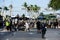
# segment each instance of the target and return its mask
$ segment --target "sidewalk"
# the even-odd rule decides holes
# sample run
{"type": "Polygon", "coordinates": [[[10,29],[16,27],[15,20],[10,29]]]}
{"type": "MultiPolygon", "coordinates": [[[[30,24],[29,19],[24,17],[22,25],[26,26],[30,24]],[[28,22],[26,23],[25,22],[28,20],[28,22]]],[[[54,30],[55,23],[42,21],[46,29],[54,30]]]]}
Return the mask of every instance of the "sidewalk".
{"type": "Polygon", "coordinates": [[[0,32],[7,32],[7,30],[5,29],[0,29],[0,32]]]}

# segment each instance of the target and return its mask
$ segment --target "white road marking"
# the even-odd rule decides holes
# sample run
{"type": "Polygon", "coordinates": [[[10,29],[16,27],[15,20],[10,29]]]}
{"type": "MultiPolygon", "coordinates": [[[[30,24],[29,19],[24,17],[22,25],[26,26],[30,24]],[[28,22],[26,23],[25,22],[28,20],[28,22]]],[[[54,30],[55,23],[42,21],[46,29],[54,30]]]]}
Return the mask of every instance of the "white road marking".
{"type": "Polygon", "coordinates": [[[5,39],[8,40],[10,39],[5,39]]]}
{"type": "Polygon", "coordinates": [[[28,33],[31,34],[35,34],[33,33],[28,33]]]}

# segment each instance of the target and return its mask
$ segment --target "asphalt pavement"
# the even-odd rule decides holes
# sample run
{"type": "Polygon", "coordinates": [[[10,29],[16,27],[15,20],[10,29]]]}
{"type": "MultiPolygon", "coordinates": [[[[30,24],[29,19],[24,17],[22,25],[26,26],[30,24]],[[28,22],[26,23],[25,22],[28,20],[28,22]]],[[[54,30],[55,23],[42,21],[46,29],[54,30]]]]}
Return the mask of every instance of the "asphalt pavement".
{"type": "Polygon", "coordinates": [[[60,29],[47,29],[47,31],[45,37],[47,38],[43,39],[41,37],[41,33],[37,33],[36,29],[32,29],[31,32],[18,31],[16,32],[0,32],[0,40],[60,40],[60,29]]]}

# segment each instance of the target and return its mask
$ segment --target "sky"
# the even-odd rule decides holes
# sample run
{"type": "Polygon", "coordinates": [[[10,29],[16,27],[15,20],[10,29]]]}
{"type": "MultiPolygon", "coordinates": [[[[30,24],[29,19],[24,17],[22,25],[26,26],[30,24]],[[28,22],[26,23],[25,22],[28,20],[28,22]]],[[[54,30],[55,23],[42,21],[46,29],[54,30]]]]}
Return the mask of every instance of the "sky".
{"type": "MultiPolygon", "coordinates": [[[[20,15],[25,14],[26,16],[30,16],[29,15],[26,11],[26,10],[21,9],[25,7],[21,6],[23,5],[25,1],[28,5],[32,5],[30,4],[35,5],[35,4],[38,5],[40,8],[41,6],[41,8],[40,12],[44,11],[44,14],[49,14],[49,12],[45,11],[44,8],[47,8],[50,1],[51,0],[0,0],[0,6],[2,7],[7,6],[8,8],[11,3],[13,6],[12,12],[12,16],[16,16],[18,13],[20,15]]],[[[9,14],[8,13],[10,12],[7,12],[8,16],[9,14]]]]}

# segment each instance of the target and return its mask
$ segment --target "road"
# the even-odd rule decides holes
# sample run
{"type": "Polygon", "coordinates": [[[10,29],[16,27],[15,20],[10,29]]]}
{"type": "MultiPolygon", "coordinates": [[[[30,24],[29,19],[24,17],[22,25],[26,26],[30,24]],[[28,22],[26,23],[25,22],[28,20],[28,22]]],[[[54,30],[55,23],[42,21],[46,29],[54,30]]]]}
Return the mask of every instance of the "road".
{"type": "Polygon", "coordinates": [[[60,40],[60,29],[47,29],[47,31],[45,37],[47,38],[43,39],[41,38],[41,34],[38,34],[36,30],[37,29],[34,29],[30,32],[25,32],[21,31],[13,32],[0,32],[0,40],[60,40]]]}

